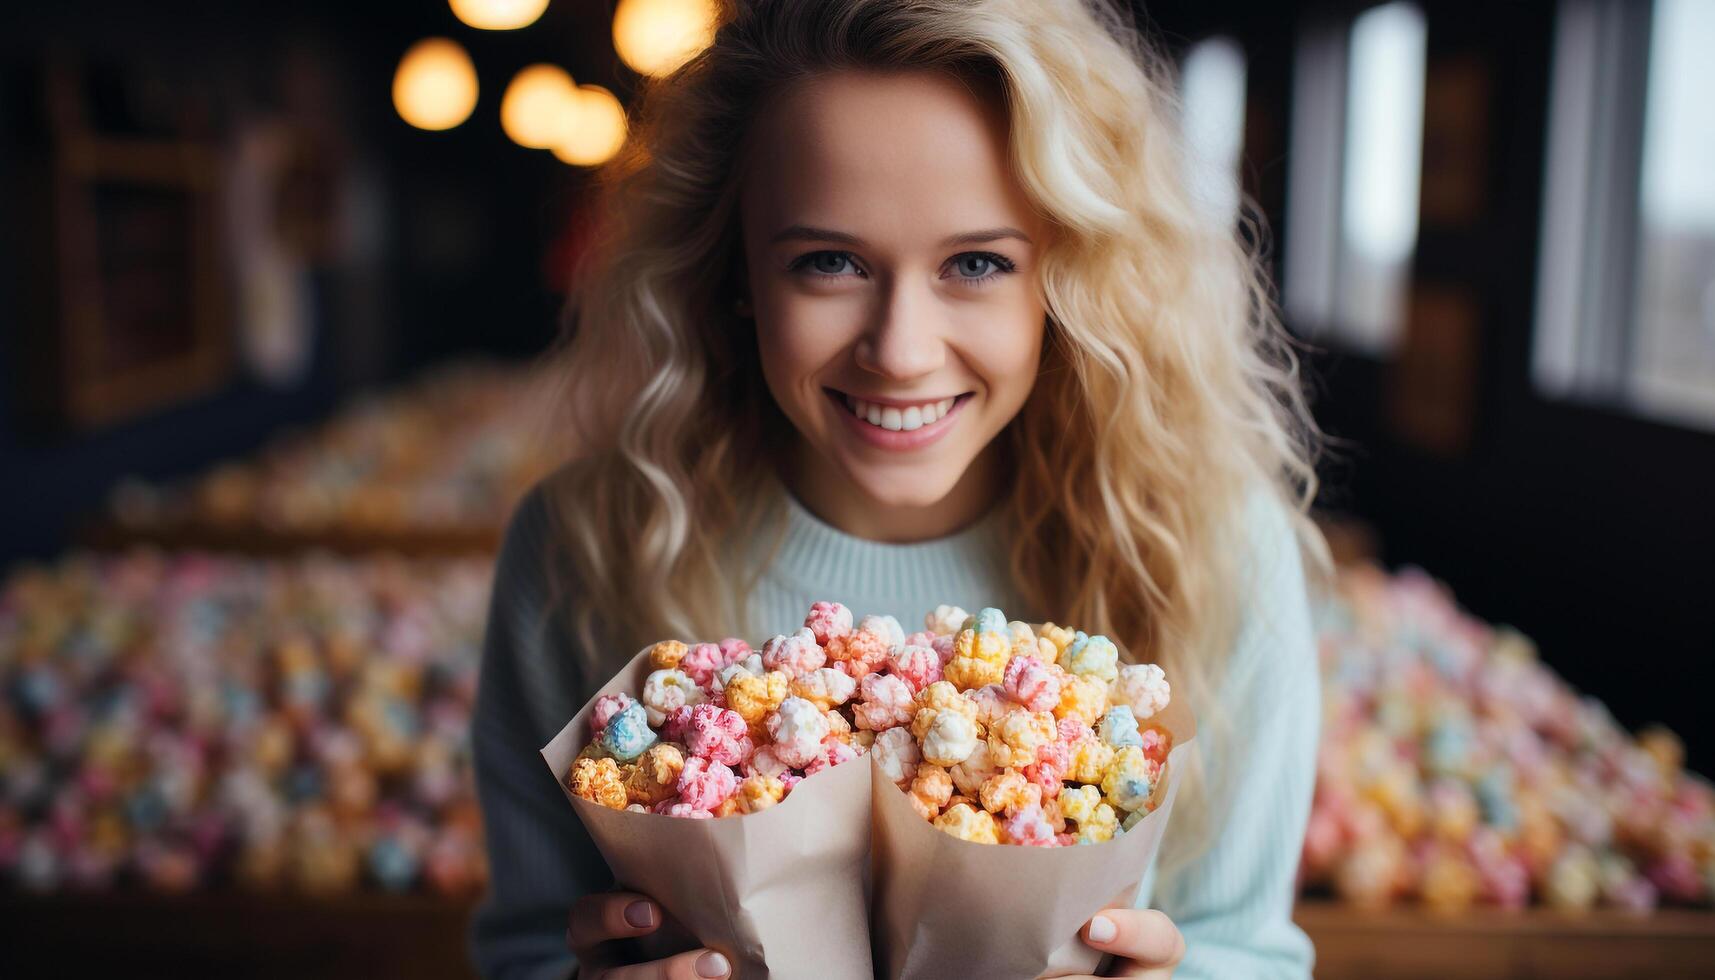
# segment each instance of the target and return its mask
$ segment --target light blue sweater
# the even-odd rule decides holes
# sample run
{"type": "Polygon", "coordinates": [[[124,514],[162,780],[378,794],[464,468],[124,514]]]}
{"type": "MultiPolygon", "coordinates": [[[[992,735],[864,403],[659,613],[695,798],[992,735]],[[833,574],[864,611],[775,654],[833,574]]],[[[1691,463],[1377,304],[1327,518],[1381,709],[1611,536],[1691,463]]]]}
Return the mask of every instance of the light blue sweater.
{"type": "MultiPolygon", "coordinates": [[[[1183,872],[1158,882],[1153,868],[1146,874],[1138,902],[1166,911],[1184,933],[1188,951],[1176,977],[1307,977],[1312,963],[1312,945],[1291,920],[1295,870],[1311,801],[1320,710],[1315,648],[1298,549],[1282,510],[1273,503],[1252,508],[1245,617],[1220,702],[1237,724],[1232,744],[1217,746],[1200,734],[1195,745],[1238,777],[1215,844],[1183,872]]],[[[542,556],[553,553],[542,497],[533,491],[513,515],[498,562],[472,734],[490,866],[491,890],[472,923],[474,961],[485,976],[504,979],[566,977],[574,965],[564,941],[568,910],[577,895],[612,887],[611,875],[537,753],[608,677],[580,677],[566,611],[578,596],[551,596],[542,556]]],[[[911,631],[935,605],[997,606],[1014,619],[1056,618],[1025,608],[1004,575],[1004,532],[999,508],[951,536],[897,545],[856,538],[818,519],[789,494],[781,493],[786,539],[749,600],[752,622],[768,635],[797,628],[812,601],[835,598],[861,614],[890,613],[911,631]]],[[[608,674],[636,651],[608,651],[608,674]]]]}

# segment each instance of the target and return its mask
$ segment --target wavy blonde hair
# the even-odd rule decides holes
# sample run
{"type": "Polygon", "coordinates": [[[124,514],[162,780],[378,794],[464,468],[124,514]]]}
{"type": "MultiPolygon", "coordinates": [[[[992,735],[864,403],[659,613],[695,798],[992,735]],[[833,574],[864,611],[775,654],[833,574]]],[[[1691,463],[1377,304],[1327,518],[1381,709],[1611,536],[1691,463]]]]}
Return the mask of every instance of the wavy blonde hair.
{"type": "MultiPolygon", "coordinates": [[[[1107,0],[728,0],[712,45],[668,77],[645,84],[629,141],[601,173],[591,256],[575,276],[562,374],[577,457],[550,480],[551,512],[582,588],[576,624],[584,649],[619,659],[656,637],[753,636],[743,610],[754,580],[727,560],[734,545],[762,532],[780,501],[769,448],[794,434],[763,383],[752,325],[732,312],[743,278],[736,207],[751,121],[768,98],[800,78],[839,69],[941,71],[1003,98],[1009,112],[1011,166],[1027,197],[1057,228],[1039,263],[1048,320],[1039,378],[1008,431],[1018,479],[1008,499],[1011,578],[1039,616],[1117,638],[1137,659],[1162,663],[1212,739],[1228,726],[1212,702],[1235,634],[1246,497],[1261,486],[1288,506],[1305,552],[1323,559],[1326,549],[1305,514],[1315,490],[1315,431],[1256,247],[1260,230],[1216,220],[1192,198],[1170,62],[1107,0]]],[[[1206,827],[1210,790],[1199,770],[1182,781],[1180,823],[1206,827]]],[[[1164,867],[1188,859],[1195,846],[1167,858],[1164,867]]]]}

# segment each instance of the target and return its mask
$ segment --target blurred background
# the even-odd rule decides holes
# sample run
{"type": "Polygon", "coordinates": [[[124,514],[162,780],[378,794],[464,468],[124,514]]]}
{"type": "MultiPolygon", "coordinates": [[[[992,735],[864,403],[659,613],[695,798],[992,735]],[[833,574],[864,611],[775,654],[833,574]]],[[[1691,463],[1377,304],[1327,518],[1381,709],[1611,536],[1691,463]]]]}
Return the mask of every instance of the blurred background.
{"type": "MultiPolygon", "coordinates": [[[[482,0],[262,5],[65,1],[0,11],[0,791],[0,974],[468,976],[461,930],[486,881],[465,740],[494,547],[516,497],[556,463],[550,379],[534,360],[555,338],[565,281],[580,259],[591,174],[618,146],[638,84],[707,43],[702,0],[482,0]]],[[[1705,976],[1715,969],[1715,799],[1702,776],[1715,762],[1699,665],[1715,653],[1715,232],[1715,2],[1695,0],[1373,4],[1215,1],[1139,5],[1138,19],[1177,60],[1186,128],[1202,161],[1200,193],[1218,220],[1261,220],[1287,326],[1303,343],[1318,418],[1334,438],[1318,510],[1344,566],[1316,601],[1325,680],[1321,780],[1303,862],[1300,919],[1319,944],[1319,976],[1705,976]]]]}

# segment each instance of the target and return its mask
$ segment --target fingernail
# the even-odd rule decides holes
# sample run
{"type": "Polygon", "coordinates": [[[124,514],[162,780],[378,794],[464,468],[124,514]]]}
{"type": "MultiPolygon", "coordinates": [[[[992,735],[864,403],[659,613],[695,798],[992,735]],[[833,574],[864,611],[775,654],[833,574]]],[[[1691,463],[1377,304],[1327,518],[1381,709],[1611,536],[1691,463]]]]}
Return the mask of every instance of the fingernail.
{"type": "Polygon", "coordinates": [[[1089,939],[1093,942],[1104,943],[1113,940],[1117,933],[1116,927],[1112,921],[1106,917],[1097,914],[1090,921],[1088,932],[1089,939]]]}
{"type": "Polygon", "coordinates": [[[655,925],[655,916],[652,903],[645,901],[637,901],[628,905],[624,911],[624,917],[627,923],[635,928],[646,928],[655,925]]]}
{"type": "Polygon", "coordinates": [[[698,976],[708,978],[717,978],[726,976],[730,968],[727,960],[720,952],[710,951],[697,958],[695,968],[698,976]]]}

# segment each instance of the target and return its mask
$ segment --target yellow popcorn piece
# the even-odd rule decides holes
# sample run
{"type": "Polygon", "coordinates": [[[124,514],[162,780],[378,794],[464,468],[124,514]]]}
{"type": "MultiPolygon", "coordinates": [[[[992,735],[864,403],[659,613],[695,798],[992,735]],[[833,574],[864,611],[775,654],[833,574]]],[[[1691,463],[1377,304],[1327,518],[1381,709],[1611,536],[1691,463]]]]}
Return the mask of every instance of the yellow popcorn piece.
{"type": "Polygon", "coordinates": [[[1136,746],[1126,746],[1119,749],[1100,780],[1104,796],[1116,809],[1131,812],[1145,809],[1153,791],[1155,778],[1159,771],[1155,764],[1145,757],[1141,748],[1136,746]]]}
{"type": "Polygon", "coordinates": [[[1054,741],[1058,734],[1054,716],[1046,712],[1031,712],[1020,708],[1007,713],[988,732],[989,757],[995,765],[1021,768],[1035,763],[1038,749],[1044,744],[1054,741]]]}
{"type": "Polygon", "coordinates": [[[961,839],[977,843],[999,844],[998,828],[991,814],[985,811],[976,809],[965,803],[959,803],[952,806],[934,820],[934,827],[961,839]]]}
{"type": "Polygon", "coordinates": [[[986,780],[980,788],[979,797],[984,809],[992,813],[1009,815],[1024,807],[1041,804],[1041,787],[1031,782],[1016,770],[1008,768],[986,780]]]}
{"type": "Polygon", "coordinates": [[[1065,775],[1066,779],[1082,783],[1100,784],[1114,758],[1115,750],[1095,737],[1079,740],[1073,748],[1068,769],[1065,775]]]}
{"type": "Polygon", "coordinates": [[[1051,649],[1051,653],[1045,650],[1043,656],[1045,663],[1057,663],[1060,656],[1075,638],[1077,631],[1048,622],[1038,632],[1039,639],[1046,640],[1051,649]]]}
{"type": "Polygon", "coordinates": [[[780,802],[784,797],[786,792],[784,783],[776,777],[757,775],[748,777],[742,781],[732,799],[736,800],[739,810],[744,813],[754,813],[768,808],[780,802]]]}
{"type": "Polygon", "coordinates": [[[628,802],[624,778],[617,763],[611,758],[578,758],[568,776],[567,785],[575,796],[616,810],[623,810],[628,802]]]}
{"type": "Polygon", "coordinates": [[[1054,709],[1055,718],[1078,718],[1094,728],[1108,708],[1108,684],[1096,676],[1068,673],[1062,677],[1061,698],[1059,703],[1054,709]]]}
{"type": "Polygon", "coordinates": [[[659,641],[651,647],[649,658],[652,668],[657,670],[677,668],[689,649],[686,643],[676,640],[659,641]]]}
{"type": "Polygon", "coordinates": [[[1100,795],[1096,787],[1086,785],[1064,789],[1058,798],[1061,814],[1077,825],[1077,833],[1080,843],[1092,843],[1111,839],[1118,827],[1118,817],[1111,805],[1100,801],[1100,795]]]}
{"type": "Polygon", "coordinates": [[[684,756],[677,746],[667,743],[657,743],[645,751],[634,766],[630,766],[625,781],[625,789],[630,803],[653,806],[675,795],[678,777],[684,766],[684,756]]]}
{"type": "Polygon", "coordinates": [[[751,726],[760,725],[767,714],[777,709],[788,694],[790,679],[784,671],[770,671],[760,676],[745,673],[732,677],[725,688],[726,707],[734,711],[751,726]]]}
{"type": "Polygon", "coordinates": [[[977,631],[973,629],[960,630],[955,641],[954,654],[943,669],[943,677],[960,690],[969,690],[1002,682],[1006,665],[1012,654],[1010,638],[1005,633],[977,631]]]}

